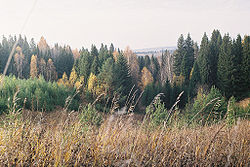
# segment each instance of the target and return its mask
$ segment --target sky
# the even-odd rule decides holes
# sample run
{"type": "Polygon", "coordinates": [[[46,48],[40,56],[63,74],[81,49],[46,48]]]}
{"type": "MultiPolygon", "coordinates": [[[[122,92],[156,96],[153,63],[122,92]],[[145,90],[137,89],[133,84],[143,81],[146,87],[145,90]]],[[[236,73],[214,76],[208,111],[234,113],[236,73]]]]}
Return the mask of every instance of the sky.
{"type": "Polygon", "coordinates": [[[219,29],[222,34],[228,33],[234,38],[237,34],[246,35],[250,35],[250,0],[0,0],[0,35],[8,36],[18,34],[26,35],[28,39],[34,38],[37,43],[43,35],[51,47],[56,43],[63,45],[69,45],[74,49],[83,47],[90,48],[91,44],[95,44],[99,47],[101,43],[107,44],[114,43],[115,46],[123,49],[128,46],[133,49],[139,49],[156,47],[175,46],[180,35],[190,33],[193,40],[199,43],[205,31],[210,36],[213,29],[219,29]]]}

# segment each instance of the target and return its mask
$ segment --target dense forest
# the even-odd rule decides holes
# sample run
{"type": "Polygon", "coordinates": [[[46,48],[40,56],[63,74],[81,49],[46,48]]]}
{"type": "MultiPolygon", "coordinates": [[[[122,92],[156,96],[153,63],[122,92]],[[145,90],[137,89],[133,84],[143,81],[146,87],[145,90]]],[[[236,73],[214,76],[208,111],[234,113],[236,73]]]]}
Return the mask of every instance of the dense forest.
{"type": "Polygon", "coordinates": [[[176,50],[171,52],[167,50],[156,56],[137,56],[128,46],[125,50],[102,44],[99,49],[93,44],[90,50],[83,47],[79,50],[56,44],[52,47],[47,44],[46,40],[42,37],[37,45],[32,38],[29,43],[25,37],[3,37],[0,46],[1,81],[0,92],[0,166],[249,166],[249,145],[250,79],[250,36],[246,35],[242,38],[239,34],[234,40],[227,33],[222,37],[218,30],[214,30],[210,38],[204,33],[200,46],[193,41],[189,33],[186,38],[182,35],[178,39],[176,50]],[[13,56],[10,60],[9,67],[7,62],[12,49],[16,45],[13,56]],[[3,75],[5,70],[8,65],[7,74],[3,75]]]}
{"type": "MultiPolygon", "coordinates": [[[[124,50],[116,49],[112,43],[109,47],[103,43],[99,49],[93,44],[90,50],[83,47],[78,51],[77,49],[73,50],[68,46],[60,46],[56,44],[51,48],[42,36],[37,45],[32,38],[29,43],[26,37],[17,36],[7,38],[3,36],[0,46],[0,55],[1,73],[3,71],[12,48],[15,42],[18,41],[16,49],[6,74],[19,79],[28,79],[43,78],[46,82],[56,83],[69,89],[73,92],[78,92],[77,98],[87,103],[93,102],[98,96],[100,100],[96,103],[100,110],[111,107],[116,100],[116,109],[123,107],[135,107],[136,99],[141,98],[135,111],[140,111],[151,103],[154,98],[157,94],[162,93],[161,101],[164,102],[166,108],[170,109],[175,102],[179,94],[184,91],[178,106],[183,109],[188,103],[192,103],[199,92],[207,94],[212,87],[218,89],[222,96],[228,100],[233,95],[237,101],[249,96],[250,86],[250,36],[246,36],[242,37],[239,35],[234,39],[227,34],[222,37],[219,30],[214,30],[210,39],[205,32],[199,45],[192,40],[189,33],[185,39],[183,35],[180,36],[177,43],[177,49],[172,54],[166,50],[161,56],[138,56],[128,47],[124,50]],[[130,106],[126,103],[131,100],[130,106]]],[[[38,90],[44,94],[48,90],[38,90]]],[[[31,102],[33,97],[27,97],[31,102]]]]}

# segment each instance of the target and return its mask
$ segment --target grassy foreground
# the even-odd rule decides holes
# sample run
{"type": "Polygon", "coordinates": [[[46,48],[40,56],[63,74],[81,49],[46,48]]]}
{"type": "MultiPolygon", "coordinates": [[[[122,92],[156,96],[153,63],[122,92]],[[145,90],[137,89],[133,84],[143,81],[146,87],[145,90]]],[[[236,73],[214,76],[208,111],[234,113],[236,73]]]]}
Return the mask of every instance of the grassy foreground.
{"type": "Polygon", "coordinates": [[[78,113],[56,112],[45,115],[41,114],[34,114],[28,111],[21,114],[16,113],[12,113],[6,116],[0,127],[0,166],[93,166],[226,166],[249,166],[250,138],[250,130],[249,121],[246,120],[238,121],[236,125],[229,127],[224,122],[210,126],[190,128],[159,128],[153,129],[145,122],[138,121],[134,119],[135,115],[117,116],[112,115],[107,117],[103,122],[100,127],[95,127],[87,126],[80,122],[78,113]]]}

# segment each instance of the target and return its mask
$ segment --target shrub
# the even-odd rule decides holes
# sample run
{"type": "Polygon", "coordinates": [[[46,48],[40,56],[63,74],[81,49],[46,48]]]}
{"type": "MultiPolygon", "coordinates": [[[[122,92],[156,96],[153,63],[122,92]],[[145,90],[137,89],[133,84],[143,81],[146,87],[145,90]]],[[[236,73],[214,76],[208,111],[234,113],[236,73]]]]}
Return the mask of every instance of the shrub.
{"type": "MultiPolygon", "coordinates": [[[[17,97],[21,99],[18,101],[18,105],[21,106],[25,106],[25,108],[33,110],[49,111],[54,110],[55,106],[59,106],[63,107],[65,103],[65,101],[68,96],[72,96],[75,92],[75,89],[72,88],[72,89],[59,85],[55,83],[47,82],[42,78],[28,79],[29,80],[23,79],[15,79],[17,78],[11,76],[9,77],[6,76],[4,79],[3,85],[4,86],[0,88],[0,106],[1,112],[3,112],[7,110],[7,102],[9,98],[11,102],[16,91],[18,90],[19,91],[17,97]]],[[[76,101],[80,99],[77,96],[72,102],[73,105],[70,106],[70,109],[77,109],[78,107],[76,101]]]]}
{"type": "Polygon", "coordinates": [[[81,123],[87,126],[91,125],[91,126],[95,125],[93,126],[100,126],[102,122],[102,117],[94,107],[90,104],[86,105],[88,106],[83,106],[80,110],[79,118],[81,123]]]}
{"type": "Polygon", "coordinates": [[[240,107],[240,106],[236,104],[236,100],[235,97],[232,96],[229,100],[228,102],[227,111],[227,121],[228,125],[236,124],[238,118],[248,118],[249,116],[250,108],[250,104],[248,104],[248,106],[244,108],[245,107],[240,107]]]}
{"type": "Polygon", "coordinates": [[[209,122],[221,120],[224,116],[226,112],[226,108],[227,104],[224,97],[222,95],[218,89],[213,86],[210,91],[207,95],[201,90],[199,91],[197,96],[193,104],[187,112],[187,116],[192,122],[195,118],[196,121],[200,121],[204,124],[209,122]]]}
{"type": "Polygon", "coordinates": [[[160,99],[157,99],[154,104],[150,105],[146,108],[146,114],[148,114],[150,119],[150,121],[154,126],[158,126],[163,123],[166,119],[168,115],[168,112],[163,103],[161,103],[160,99]]]}

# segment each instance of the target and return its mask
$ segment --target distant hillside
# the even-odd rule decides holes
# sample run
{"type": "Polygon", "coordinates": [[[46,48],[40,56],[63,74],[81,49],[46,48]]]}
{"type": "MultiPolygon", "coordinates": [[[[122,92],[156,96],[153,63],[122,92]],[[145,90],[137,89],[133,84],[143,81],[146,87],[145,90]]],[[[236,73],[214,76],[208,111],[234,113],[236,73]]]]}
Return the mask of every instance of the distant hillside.
{"type": "Polygon", "coordinates": [[[143,56],[147,55],[151,56],[152,55],[159,55],[167,49],[171,54],[176,48],[175,46],[170,46],[172,47],[161,47],[151,48],[137,49],[133,50],[134,52],[135,53],[139,56],[143,56]]]}

